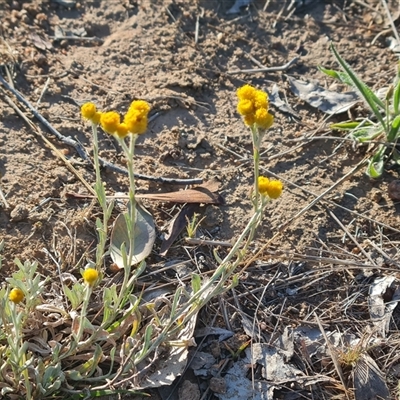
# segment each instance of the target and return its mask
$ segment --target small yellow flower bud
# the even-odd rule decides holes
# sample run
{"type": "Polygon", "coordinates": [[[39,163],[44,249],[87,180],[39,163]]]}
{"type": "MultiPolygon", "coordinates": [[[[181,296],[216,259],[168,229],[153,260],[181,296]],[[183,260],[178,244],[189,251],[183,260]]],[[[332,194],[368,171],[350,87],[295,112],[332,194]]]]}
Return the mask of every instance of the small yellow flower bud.
{"type": "Polygon", "coordinates": [[[260,194],[262,195],[266,195],[267,193],[267,189],[270,182],[268,178],[263,176],[259,176],[258,179],[258,189],[260,194]]]}
{"type": "Polygon", "coordinates": [[[141,117],[147,117],[148,114],[150,110],[150,106],[146,101],[140,100],[136,100],[132,102],[129,108],[129,110],[134,110],[138,111],[141,117]]]}
{"type": "Polygon", "coordinates": [[[257,90],[254,96],[253,104],[256,109],[262,109],[260,108],[268,109],[268,94],[260,90],[257,90]]]}
{"type": "Polygon", "coordinates": [[[256,89],[250,85],[247,85],[247,84],[237,89],[237,96],[239,100],[248,100],[253,101],[254,97],[256,93],[256,89]]]}
{"type": "Polygon", "coordinates": [[[124,122],[126,125],[129,131],[130,132],[134,134],[142,134],[146,131],[148,122],[147,115],[142,115],[144,114],[142,110],[139,110],[130,108],[124,118],[124,122]]]}
{"type": "Polygon", "coordinates": [[[255,117],[254,114],[248,114],[250,115],[245,115],[244,118],[244,122],[247,126],[251,126],[253,125],[255,121],[255,117]]]}
{"type": "Polygon", "coordinates": [[[281,181],[277,180],[272,180],[273,181],[270,181],[268,187],[267,185],[267,190],[268,196],[272,199],[276,199],[281,196],[283,189],[283,185],[281,181]]]}
{"type": "Polygon", "coordinates": [[[116,135],[123,139],[124,138],[127,136],[129,132],[128,129],[127,125],[125,123],[121,123],[117,128],[116,133],[116,135]]]}
{"type": "Polygon", "coordinates": [[[101,122],[100,121],[102,113],[100,112],[96,112],[93,116],[91,120],[91,122],[97,125],[101,122]]]}
{"type": "Polygon", "coordinates": [[[97,111],[95,104],[89,102],[82,105],[81,109],[81,113],[82,117],[89,120],[94,124],[99,124],[101,113],[97,111]]]}
{"type": "Polygon", "coordinates": [[[83,273],[83,278],[85,283],[89,286],[93,286],[97,280],[99,276],[99,274],[97,270],[93,268],[87,268],[83,273]]]}
{"type": "Polygon", "coordinates": [[[84,104],[81,107],[81,114],[83,118],[91,120],[91,119],[96,113],[97,112],[96,107],[94,103],[89,102],[84,104]]]}
{"type": "Polygon", "coordinates": [[[238,113],[244,116],[251,114],[254,112],[254,108],[253,104],[250,100],[246,99],[245,99],[238,101],[237,109],[238,113]]]}
{"type": "Polygon", "coordinates": [[[14,303],[17,304],[21,302],[24,298],[24,294],[22,290],[18,288],[13,288],[10,292],[9,296],[9,300],[14,303]]]}
{"type": "Polygon", "coordinates": [[[120,124],[120,116],[117,112],[113,111],[108,111],[110,112],[102,113],[100,119],[100,123],[104,131],[110,134],[114,134],[117,130],[120,124]]]}
{"type": "Polygon", "coordinates": [[[267,129],[271,127],[273,123],[274,119],[273,115],[268,113],[267,109],[263,108],[261,108],[256,110],[254,117],[255,122],[257,126],[263,129],[267,129]]]}

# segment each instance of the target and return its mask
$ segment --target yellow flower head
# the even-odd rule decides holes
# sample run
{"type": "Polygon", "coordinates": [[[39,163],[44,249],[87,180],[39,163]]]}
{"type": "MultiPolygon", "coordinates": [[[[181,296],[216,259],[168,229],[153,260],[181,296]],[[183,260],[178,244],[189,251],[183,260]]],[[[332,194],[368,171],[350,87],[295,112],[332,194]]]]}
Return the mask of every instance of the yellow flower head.
{"type": "Polygon", "coordinates": [[[142,134],[146,131],[148,122],[147,115],[147,113],[145,116],[143,110],[134,109],[130,108],[124,118],[124,122],[126,125],[128,129],[128,131],[134,134],[142,134]]]}
{"type": "Polygon", "coordinates": [[[96,107],[94,103],[89,102],[84,104],[81,107],[81,114],[83,118],[91,120],[91,119],[95,114],[97,111],[96,107]]]}
{"type": "Polygon", "coordinates": [[[255,121],[255,117],[253,113],[251,114],[245,115],[244,118],[244,122],[247,126],[251,126],[253,125],[255,121]]]}
{"type": "Polygon", "coordinates": [[[132,102],[129,108],[129,110],[135,110],[143,117],[147,117],[148,114],[150,110],[150,106],[146,101],[140,100],[136,100],[132,102]]]}
{"type": "Polygon", "coordinates": [[[270,181],[267,177],[261,176],[259,176],[258,179],[258,189],[260,194],[265,196],[267,194],[267,190],[270,183],[270,181]]]}
{"type": "Polygon", "coordinates": [[[253,87],[251,85],[247,85],[247,84],[237,89],[237,96],[239,100],[248,100],[253,101],[257,90],[253,87]]]}
{"type": "Polygon", "coordinates": [[[268,94],[260,90],[257,90],[254,96],[254,101],[253,99],[254,107],[257,109],[263,108],[268,109],[268,94]]]}
{"type": "Polygon", "coordinates": [[[277,180],[274,180],[270,181],[268,186],[267,189],[268,196],[272,199],[276,199],[281,196],[283,189],[283,185],[281,181],[277,180]]]}
{"type": "Polygon", "coordinates": [[[89,286],[93,286],[96,281],[97,281],[99,274],[97,270],[93,268],[87,268],[83,273],[83,278],[85,283],[89,286]]]}
{"type": "Polygon", "coordinates": [[[254,120],[258,127],[263,129],[267,129],[271,127],[273,123],[274,119],[273,115],[268,113],[267,109],[263,108],[258,108],[260,109],[257,109],[254,116],[254,120]]]}
{"type": "Polygon", "coordinates": [[[81,108],[81,113],[82,117],[89,120],[93,123],[97,125],[100,121],[101,114],[102,113],[97,111],[95,104],[89,102],[84,104],[83,104],[81,108]]]}
{"type": "Polygon", "coordinates": [[[101,114],[100,121],[100,123],[104,131],[110,134],[114,134],[117,130],[120,124],[120,116],[117,112],[113,111],[111,111],[101,114]]]}
{"type": "Polygon", "coordinates": [[[254,106],[252,101],[247,99],[243,99],[238,101],[237,109],[238,113],[244,116],[251,114],[254,112],[254,106]]]}
{"type": "Polygon", "coordinates": [[[125,123],[121,123],[117,128],[116,133],[116,135],[123,139],[124,138],[127,136],[129,132],[128,129],[127,125],[125,123]]]}
{"type": "Polygon", "coordinates": [[[18,288],[13,288],[10,292],[9,296],[9,300],[14,303],[17,304],[21,302],[24,298],[24,294],[22,290],[18,288]]]}

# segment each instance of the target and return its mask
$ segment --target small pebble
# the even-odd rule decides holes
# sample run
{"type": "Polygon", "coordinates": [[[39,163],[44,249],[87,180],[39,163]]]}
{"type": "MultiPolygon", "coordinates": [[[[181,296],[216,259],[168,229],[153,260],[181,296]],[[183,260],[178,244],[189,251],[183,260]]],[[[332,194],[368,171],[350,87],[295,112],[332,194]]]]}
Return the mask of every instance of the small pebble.
{"type": "Polygon", "coordinates": [[[29,212],[25,206],[24,204],[17,204],[13,210],[11,211],[10,215],[13,222],[19,222],[24,220],[28,217],[29,213],[29,212]]]}
{"type": "Polygon", "coordinates": [[[391,182],[388,187],[388,193],[389,197],[393,200],[400,200],[400,180],[395,180],[391,182]]]}
{"type": "Polygon", "coordinates": [[[213,377],[210,381],[209,387],[214,393],[218,393],[222,394],[226,393],[226,382],[224,378],[213,377]]]}

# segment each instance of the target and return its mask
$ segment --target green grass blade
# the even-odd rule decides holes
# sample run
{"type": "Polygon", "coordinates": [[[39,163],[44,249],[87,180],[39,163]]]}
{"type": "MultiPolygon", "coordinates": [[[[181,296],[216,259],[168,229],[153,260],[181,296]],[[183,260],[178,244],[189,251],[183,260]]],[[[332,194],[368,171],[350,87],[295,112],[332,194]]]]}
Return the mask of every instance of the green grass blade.
{"type": "Polygon", "coordinates": [[[389,142],[393,142],[399,137],[400,121],[400,115],[397,115],[392,121],[390,130],[387,136],[387,141],[389,142]]]}
{"type": "Polygon", "coordinates": [[[395,115],[399,114],[400,98],[400,79],[396,84],[393,95],[393,106],[395,115]]]}
{"type": "Polygon", "coordinates": [[[345,131],[352,130],[356,128],[360,125],[361,122],[355,122],[349,121],[351,122],[335,123],[330,125],[330,128],[334,130],[341,130],[345,131]]]}
{"type": "Polygon", "coordinates": [[[385,146],[380,146],[380,148],[379,149],[369,161],[368,167],[366,172],[369,177],[375,179],[379,178],[382,174],[384,169],[384,160],[385,146]]]}
{"type": "Polygon", "coordinates": [[[328,69],[325,68],[321,66],[316,67],[323,73],[333,78],[338,80],[343,83],[350,86],[354,86],[354,85],[348,74],[344,72],[328,69]]]}
{"type": "Polygon", "coordinates": [[[379,109],[385,110],[385,105],[373,92],[365,83],[361,81],[352,69],[341,57],[334,47],[333,43],[331,43],[330,47],[336,59],[341,66],[348,75],[352,81],[354,86],[358,89],[362,96],[369,106],[378,120],[384,128],[385,132],[387,132],[386,124],[381,113],[379,109]]]}

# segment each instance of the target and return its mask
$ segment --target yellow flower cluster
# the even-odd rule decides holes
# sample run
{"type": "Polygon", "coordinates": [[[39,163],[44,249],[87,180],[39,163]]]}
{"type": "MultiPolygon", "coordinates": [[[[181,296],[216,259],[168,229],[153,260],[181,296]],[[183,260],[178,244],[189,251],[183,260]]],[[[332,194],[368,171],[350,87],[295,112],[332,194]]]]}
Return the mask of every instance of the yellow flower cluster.
{"type": "Polygon", "coordinates": [[[22,290],[18,288],[13,288],[10,292],[9,296],[9,300],[14,303],[17,304],[21,302],[24,298],[24,294],[22,290]]]}
{"type": "Polygon", "coordinates": [[[273,123],[274,119],[273,115],[268,113],[268,94],[249,85],[244,85],[237,90],[238,101],[237,110],[244,118],[245,125],[251,126],[255,125],[259,128],[267,130],[273,123]]]}
{"type": "Polygon", "coordinates": [[[83,273],[83,279],[85,283],[89,286],[93,286],[96,282],[99,276],[99,274],[97,270],[93,268],[87,268],[83,273]]]}
{"type": "Polygon", "coordinates": [[[262,176],[258,176],[258,185],[259,193],[263,196],[267,196],[267,195],[272,199],[277,199],[281,194],[283,190],[283,185],[281,181],[277,180],[270,180],[266,177],[262,176]]]}
{"type": "Polygon", "coordinates": [[[150,110],[150,105],[146,102],[141,100],[137,100],[132,102],[124,118],[124,122],[129,132],[136,134],[141,134],[145,132],[147,128],[148,120],[148,114],[150,110]]]}
{"type": "Polygon", "coordinates": [[[124,121],[121,123],[120,115],[115,111],[111,111],[103,113],[97,111],[96,106],[92,103],[86,103],[82,105],[81,110],[82,117],[89,120],[94,124],[100,124],[105,132],[122,138],[126,137],[129,133],[134,134],[142,134],[146,131],[148,123],[148,114],[150,110],[150,105],[146,102],[141,100],[137,100],[132,102],[124,118],[124,121]]]}

